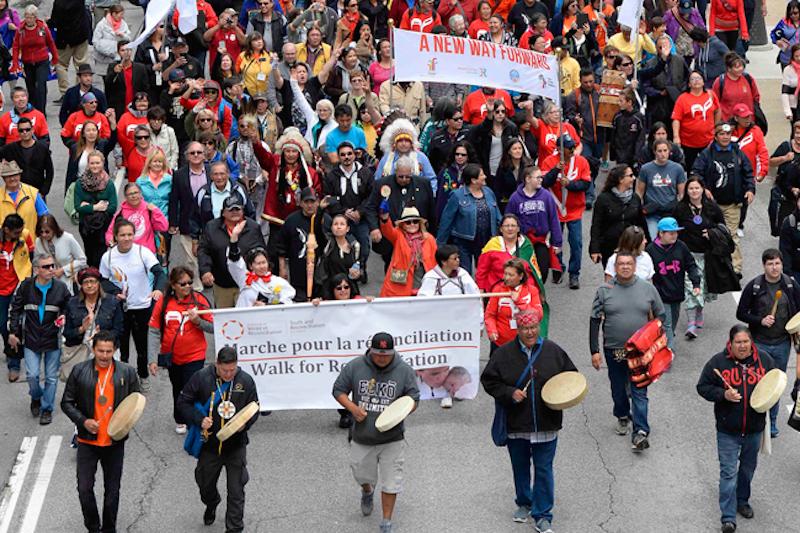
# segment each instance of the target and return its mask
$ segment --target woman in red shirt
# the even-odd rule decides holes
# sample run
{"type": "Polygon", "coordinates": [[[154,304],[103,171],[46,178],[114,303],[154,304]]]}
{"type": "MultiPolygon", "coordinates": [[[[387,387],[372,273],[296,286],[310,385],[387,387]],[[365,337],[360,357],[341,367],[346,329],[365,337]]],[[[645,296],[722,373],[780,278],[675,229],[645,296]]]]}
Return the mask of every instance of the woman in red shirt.
{"type": "MultiPolygon", "coordinates": [[[[174,406],[181,391],[193,374],[204,367],[207,345],[204,333],[213,333],[213,322],[210,314],[198,315],[197,310],[210,309],[210,304],[202,293],[193,290],[193,271],[185,266],[179,266],[172,269],[169,276],[169,286],[164,297],[158,300],[154,306],[149,324],[148,343],[148,364],[151,375],[156,376],[159,364],[159,354],[171,354],[171,363],[166,366],[172,386],[173,402],[174,406]]],[[[177,410],[173,407],[173,414],[176,424],[176,434],[186,434],[186,421],[181,418],[177,410]]]]}
{"type": "Polygon", "coordinates": [[[734,106],[739,103],[745,104],[751,111],[755,111],[754,106],[756,102],[760,102],[760,94],[755,81],[750,75],[745,73],[745,62],[743,58],[734,52],[730,52],[724,56],[726,72],[714,81],[712,88],[719,100],[722,120],[728,121],[732,118],[734,106]],[[723,84],[719,84],[721,80],[725,80],[723,84]]]}
{"type": "Polygon", "coordinates": [[[50,71],[50,63],[54,68],[58,61],[58,53],[49,29],[44,21],[38,19],[38,8],[32,4],[25,8],[24,15],[24,22],[17,32],[13,41],[11,74],[18,74],[24,69],[25,83],[33,106],[42,113],[46,115],[47,91],[47,83],[50,71]]]}
{"type": "Polygon", "coordinates": [[[468,33],[471,39],[479,39],[484,34],[489,33],[489,20],[492,14],[492,4],[487,0],[480,0],[477,5],[477,17],[469,24],[468,33]]]}
{"type": "Polygon", "coordinates": [[[709,17],[709,33],[714,34],[725,43],[729,50],[736,50],[736,45],[741,33],[741,40],[744,42],[749,42],[750,38],[744,10],[744,0],[711,0],[711,5],[709,17]]]}
{"type": "Polygon", "coordinates": [[[524,261],[518,258],[512,258],[505,263],[503,280],[495,285],[492,292],[510,292],[510,296],[494,296],[490,298],[485,313],[485,325],[488,337],[491,342],[491,354],[498,347],[514,339],[517,328],[514,315],[520,311],[527,310],[535,310],[541,320],[543,310],[538,290],[535,284],[531,283],[524,261]]]}
{"type": "Polygon", "coordinates": [[[685,169],[690,170],[698,154],[710,144],[714,135],[714,124],[720,120],[720,106],[716,95],[713,91],[704,89],[704,79],[701,73],[693,70],[688,79],[689,90],[678,97],[672,113],[673,142],[682,147],[685,157],[685,169]]]}

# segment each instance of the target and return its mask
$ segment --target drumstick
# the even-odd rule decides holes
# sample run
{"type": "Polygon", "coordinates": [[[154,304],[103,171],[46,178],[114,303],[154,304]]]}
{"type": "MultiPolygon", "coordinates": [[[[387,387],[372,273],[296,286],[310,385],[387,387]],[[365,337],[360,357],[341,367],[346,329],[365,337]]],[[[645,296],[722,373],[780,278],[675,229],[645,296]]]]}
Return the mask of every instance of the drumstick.
{"type": "Polygon", "coordinates": [[[736,391],[728,382],[720,372],[719,370],[715,368],[714,372],[722,381],[726,388],[732,390],[736,391]]]}
{"type": "MultiPolygon", "coordinates": [[[[212,419],[213,413],[213,408],[215,396],[215,391],[212,391],[211,394],[209,408],[209,413],[208,417],[212,419]]],[[[208,429],[204,429],[203,434],[205,438],[206,441],[208,437],[208,429]]]]}
{"type": "Polygon", "coordinates": [[[771,309],[770,315],[774,316],[776,312],[779,301],[781,299],[782,295],[782,290],[778,289],[776,292],[774,301],[773,305],[771,309]]]}
{"type": "Polygon", "coordinates": [[[532,380],[530,379],[529,379],[526,384],[522,391],[527,393],[527,390],[530,385],[532,380]]]}

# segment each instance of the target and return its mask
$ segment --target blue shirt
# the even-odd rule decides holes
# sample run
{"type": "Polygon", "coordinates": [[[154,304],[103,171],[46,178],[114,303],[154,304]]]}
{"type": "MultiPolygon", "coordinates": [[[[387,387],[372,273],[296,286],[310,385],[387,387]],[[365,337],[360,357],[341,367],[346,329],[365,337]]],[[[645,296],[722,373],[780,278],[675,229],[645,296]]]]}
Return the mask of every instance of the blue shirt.
{"type": "Polygon", "coordinates": [[[53,282],[51,279],[47,284],[41,285],[35,282],[35,286],[42,292],[42,299],[38,307],[38,311],[40,323],[42,323],[44,319],[45,310],[47,293],[53,286],[53,282]]]}
{"type": "Polygon", "coordinates": [[[221,215],[222,208],[224,201],[231,193],[232,188],[230,180],[226,184],[225,188],[221,191],[218,190],[216,185],[212,183],[209,188],[212,206],[212,212],[215,219],[221,215]]]}
{"type": "Polygon", "coordinates": [[[338,127],[330,131],[326,138],[326,153],[336,153],[339,145],[345,141],[351,142],[355,148],[367,149],[367,142],[363,131],[359,126],[353,125],[348,132],[344,132],[338,127]]]}
{"type": "MultiPolygon", "coordinates": [[[[46,204],[42,198],[40,194],[37,193],[35,203],[35,208],[38,216],[43,216],[49,212],[46,204]]],[[[10,192],[12,191],[7,191],[10,197],[15,204],[17,203],[17,198],[20,191],[10,192]]]]}

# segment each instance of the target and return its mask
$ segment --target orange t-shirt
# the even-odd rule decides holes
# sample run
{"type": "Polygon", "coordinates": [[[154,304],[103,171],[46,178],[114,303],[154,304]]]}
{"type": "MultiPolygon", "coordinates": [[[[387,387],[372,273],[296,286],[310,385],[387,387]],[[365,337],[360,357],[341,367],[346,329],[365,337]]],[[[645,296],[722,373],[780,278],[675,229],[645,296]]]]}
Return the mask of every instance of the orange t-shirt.
{"type": "MultiPolygon", "coordinates": [[[[539,119],[537,128],[532,128],[531,131],[538,141],[538,158],[541,164],[548,157],[552,155],[558,154],[559,124],[550,125],[539,119]]],[[[563,133],[567,133],[578,144],[580,144],[580,138],[575,129],[570,123],[563,122],[563,133]]]]}
{"type": "Polygon", "coordinates": [[[104,447],[114,444],[108,434],[108,427],[110,419],[113,414],[114,396],[114,392],[113,373],[114,365],[113,363],[106,368],[95,367],[98,373],[97,383],[95,389],[95,395],[94,418],[99,424],[96,440],[89,440],[78,438],[78,441],[87,444],[104,447]],[[103,395],[107,400],[102,405],[99,401],[101,394],[101,388],[103,388],[103,395]]]}

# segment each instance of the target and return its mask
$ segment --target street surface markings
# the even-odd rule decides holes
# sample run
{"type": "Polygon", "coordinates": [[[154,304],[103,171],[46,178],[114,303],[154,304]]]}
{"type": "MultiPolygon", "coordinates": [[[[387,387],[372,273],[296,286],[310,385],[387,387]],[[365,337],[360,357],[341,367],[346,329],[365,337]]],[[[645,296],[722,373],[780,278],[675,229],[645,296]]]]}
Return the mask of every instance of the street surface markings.
{"type": "Polygon", "coordinates": [[[52,475],[62,442],[62,436],[50,436],[38,473],[35,478],[34,485],[19,533],[34,533],[52,475]]]}
{"type": "Polygon", "coordinates": [[[0,533],[7,533],[9,529],[14,512],[24,480],[31,462],[37,441],[37,437],[24,437],[15,463],[13,467],[7,485],[3,488],[2,497],[0,500],[0,533]]]}

